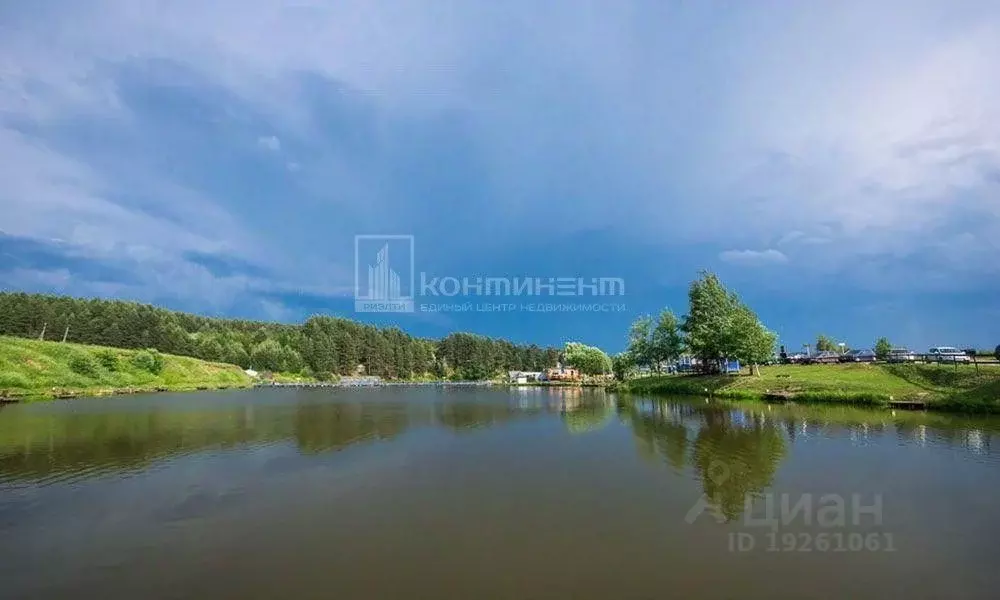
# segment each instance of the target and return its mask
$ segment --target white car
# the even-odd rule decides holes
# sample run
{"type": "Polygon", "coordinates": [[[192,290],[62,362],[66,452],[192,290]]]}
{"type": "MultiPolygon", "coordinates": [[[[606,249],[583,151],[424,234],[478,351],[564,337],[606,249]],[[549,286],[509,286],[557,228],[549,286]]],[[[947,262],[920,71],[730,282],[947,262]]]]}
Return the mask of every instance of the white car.
{"type": "Polygon", "coordinates": [[[901,363],[912,362],[916,360],[916,355],[907,349],[903,348],[893,348],[890,352],[887,358],[887,362],[894,363],[901,363]]]}
{"type": "Polygon", "coordinates": [[[962,351],[953,347],[935,347],[928,350],[928,360],[934,362],[947,362],[952,363],[963,362],[969,362],[970,358],[962,351]]]}

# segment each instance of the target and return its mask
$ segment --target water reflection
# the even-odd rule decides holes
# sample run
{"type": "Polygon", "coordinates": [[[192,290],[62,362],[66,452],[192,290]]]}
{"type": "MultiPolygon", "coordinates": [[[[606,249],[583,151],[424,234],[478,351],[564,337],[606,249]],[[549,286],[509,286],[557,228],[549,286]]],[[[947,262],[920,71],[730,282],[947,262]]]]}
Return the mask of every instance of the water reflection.
{"type": "Polygon", "coordinates": [[[391,440],[406,431],[411,425],[411,419],[418,415],[410,415],[405,405],[397,403],[325,403],[296,406],[292,435],[301,451],[311,453],[340,450],[361,442],[377,440],[391,440]]]}
{"type": "Polygon", "coordinates": [[[858,446],[883,443],[946,447],[967,453],[977,460],[996,460],[993,441],[1000,432],[1000,420],[832,407],[707,403],[702,399],[634,399],[615,405],[615,397],[591,390],[527,388],[470,392],[418,390],[368,391],[340,396],[311,392],[267,391],[231,393],[227,396],[210,393],[175,398],[155,397],[76,401],[47,405],[6,407],[0,417],[0,482],[42,484],[146,469],[156,463],[183,454],[276,444],[292,444],[302,454],[335,452],[359,445],[396,440],[416,428],[432,428],[462,435],[546,416],[558,418],[568,433],[579,434],[605,429],[617,416],[632,432],[638,452],[648,459],[665,462],[675,471],[689,473],[701,481],[706,495],[730,518],[738,515],[745,494],[756,495],[771,484],[776,471],[795,446],[820,438],[846,439],[858,446]]]}
{"type": "MultiPolygon", "coordinates": [[[[1000,519],[993,506],[1000,484],[1000,461],[993,451],[1000,420],[829,407],[621,398],[581,389],[449,389],[429,387],[332,391],[283,389],[82,400],[6,407],[0,413],[0,572],[5,598],[142,597],[315,597],[335,589],[343,597],[477,598],[481,597],[654,598],[668,590],[695,597],[815,597],[817,589],[836,597],[993,597],[997,586],[991,551],[1000,519]],[[885,497],[884,532],[894,534],[898,552],[774,553],[765,549],[767,529],[747,526],[743,496],[761,494],[798,501],[827,493],[860,494],[868,507],[875,493],[885,497]],[[689,518],[705,500],[734,522],[720,528],[709,515],[689,518]],[[754,553],[733,551],[731,533],[753,533],[758,544],[754,553]],[[600,558],[601,568],[580,567],[588,556],[600,558]]],[[[798,518],[782,523],[781,535],[831,531],[798,518]]],[[[861,528],[843,529],[845,537],[873,530],[867,514],[861,528]]],[[[750,508],[760,518],[765,501],[750,508]]]]}
{"type": "Polygon", "coordinates": [[[337,451],[359,444],[393,440],[417,427],[433,427],[461,433],[545,415],[560,414],[570,432],[596,429],[613,415],[613,404],[607,395],[575,389],[545,390],[534,389],[522,393],[493,392],[480,399],[466,394],[437,396],[422,391],[408,395],[395,390],[382,397],[371,391],[360,392],[349,401],[330,396],[287,393],[278,401],[267,401],[263,394],[279,395],[283,392],[251,392],[221,408],[213,408],[213,393],[198,394],[199,405],[175,409],[160,400],[132,397],[130,405],[100,405],[98,399],[74,401],[91,405],[65,403],[60,405],[15,407],[0,417],[0,482],[49,483],[145,469],[157,461],[189,453],[243,446],[256,446],[292,442],[303,455],[337,451]],[[83,405],[87,410],[72,410],[83,405]]]}
{"type": "Polygon", "coordinates": [[[689,470],[701,483],[705,495],[729,521],[742,515],[746,499],[758,496],[772,484],[776,471],[795,445],[821,438],[845,439],[858,446],[888,442],[921,447],[930,445],[963,451],[977,458],[997,460],[991,451],[993,439],[1000,435],[1000,420],[946,415],[868,410],[842,407],[746,404],[707,402],[703,399],[666,399],[633,398],[618,405],[621,420],[631,427],[639,454],[650,460],[666,462],[676,473],[689,470]]]}
{"type": "Polygon", "coordinates": [[[778,466],[787,453],[784,432],[779,423],[753,413],[716,408],[698,409],[691,405],[672,403],[650,402],[646,404],[631,404],[625,407],[626,420],[630,423],[644,455],[649,456],[659,455],[677,471],[692,466],[701,482],[705,494],[727,519],[735,519],[741,514],[746,498],[760,494],[770,484],[778,466]]]}

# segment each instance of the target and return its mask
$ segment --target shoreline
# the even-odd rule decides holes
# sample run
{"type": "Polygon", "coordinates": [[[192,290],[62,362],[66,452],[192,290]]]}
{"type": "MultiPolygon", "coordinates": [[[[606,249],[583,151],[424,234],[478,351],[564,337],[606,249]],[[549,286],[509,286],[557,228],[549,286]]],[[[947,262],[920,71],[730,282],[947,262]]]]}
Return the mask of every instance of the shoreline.
{"type": "Polygon", "coordinates": [[[613,387],[613,391],[634,395],[696,396],[735,401],[744,400],[780,404],[834,404],[873,408],[976,414],[1000,414],[1000,370],[983,376],[973,372],[955,373],[935,366],[902,368],[814,366],[779,366],[762,368],[765,377],[750,375],[662,375],[628,380],[613,387]]]}
{"type": "Polygon", "coordinates": [[[441,380],[439,381],[386,381],[362,384],[334,382],[308,381],[264,381],[234,385],[202,385],[190,384],[167,386],[138,386],[122,388],[67,388],[58,387],[44,392],[11,394],[0,396],[0,404],[18,404],[44,401],[80,399],[125,395],[164,393],[188,393],[202,391],[218,391],[238,389],[294,388],[298,389],[319,388],[342,388],[347,389],[373,387],[400,387],[407,386],[418,387],[431,386],[454,387],[510,387],[607,388],[608,384],[584,383],[566,383],[562,382],[548,383],[511,384],[506,382],[484,381],[457,381],[441,380]]]}
{"type": "Polygon", "coordinates": [[[0,405],[11,404],[22,404],[60,400],[82,399],[142,394],[165,393],[188,393],[200,391],[219,391],[241,389],[251,389],[255,386],[245,384],[219,385],[183,384],[185,385],[174,385],[138,386],[119,388],[58,388],[42,392],[33,392],[10,394],[0,396],[0,405]]]}
{"type": "Polygon", "coordinates": [[[964,413],[1000,414],[1000,366],[965,366],[869,364],[812,365],[778,365],[761,367],[759,375],[652,375],[615,382],[603,380],[573,381],[512,382],[503,378],[469,381],[421,378],[390,380],[345,377],[323,382],[311,377],[280,373],[266,379],[251,377],[237,366],[171,355],[160,355],[161,365],[154,372],[135,361],[144,351],[118,349],[7,338],[2,338],[8,368],[5,381],[0,381],[0,404],[149,393],[206,391],[276,387],[289,388],[333,388],[422,386],[532,388],[577,389],[586,388],[633,394],[678,395],[776,403],[820,403],[896,409],[964,413]]]}
{"type": "MultiPolygon", "coordinates": [[[[848,406],[876,410],[903,410],[917,412],[930,412],[946,414],[985,415],[1000,415],[1000,408],[987,406],[970,405],[948,400],[931,401],[927,402],[923,401],[876,399],[860,394],[855,397],[851,395],[837,396],[819,393],[807,393],[785,396],[780,398],[766,394],[750,394],[717,393],[709,394],[708,398],[736,402],[743,401],[794,406],[816,404],[848,406]]],[[[638,392],[625,389],[616,389],[617,393],[630,396],[690,397],[694,395],[688,392],[659,390],[651,392],[638,392]]]]}

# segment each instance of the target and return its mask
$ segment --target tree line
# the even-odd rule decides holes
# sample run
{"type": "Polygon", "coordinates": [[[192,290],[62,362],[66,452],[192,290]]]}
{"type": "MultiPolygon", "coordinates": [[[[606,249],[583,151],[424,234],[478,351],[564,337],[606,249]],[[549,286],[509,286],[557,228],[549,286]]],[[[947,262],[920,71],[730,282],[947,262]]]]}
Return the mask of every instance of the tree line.
{"type": "Polygon", "coordinates": [[[527,345],[466,333],[455,333],[438,340],[413,337],[397,328],[381,328],[337,317],[313,316],[300,325],[247,320],[211,318],[133,302],[0,291],[0,335],[35,338],[134,349],[154,349],[166,353],[228,363],[259,370],[301,373],[321,379],[338,375],[365,374],[397,379],[424,378],[486,379],[507,370],[539,370],[556,365],[560,355],[558,349],[527,345]]]}
{"type": "MultiPolygon", "coordinates": [[[[815,346],[816,352],[847,352],[853,349],[845,343],[838,343],[832,338],[824,334],[818,334],[815,346]]],[[[873,351],[878,359],[883,360],[888,357],[893,348],[892,343],[885,337],[879,337],[874,344],[873,351]]],[[[804,345],[808,348],[808,344],[804,345]]]]}
{"type": "Polygon", "coordinates": [[[754,312],[734,292],[727,289],[715,274],[703,271],[698,279],[691,283],[688,292],[688,313],[679,319],[671,310],[663,310],[656,319],[650,316],[642,316],[632,324],[628,336],[628,349],[616,356],[612,364],[617,377],[624,378],[634,367],[644,367],[659,373],[663,364],[676,361],[684,352],[699,360],[704,368],[713,368],[723,359],[736,359],[755,367],[773,358],[777,336],[765,327],[754,312]]]}

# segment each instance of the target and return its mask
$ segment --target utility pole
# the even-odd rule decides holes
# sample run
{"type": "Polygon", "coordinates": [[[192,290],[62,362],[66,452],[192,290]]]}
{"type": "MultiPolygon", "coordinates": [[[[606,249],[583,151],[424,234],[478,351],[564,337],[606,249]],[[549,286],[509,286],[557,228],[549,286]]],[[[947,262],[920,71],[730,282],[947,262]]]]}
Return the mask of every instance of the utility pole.
{"type": "Polygon", "coordinates": [[[43,323],[43,328],[41,332],[39,337],[39,341],[44,341],[44,337],[47,326],[47,323],[43,323]]]}
{"type": "Polygon", "coordinates": [[[65,343],[68,337],[69,325],[67,325],[65,331],[64,330],[64,335],[62,339],[62,342],[65,343]]]}

